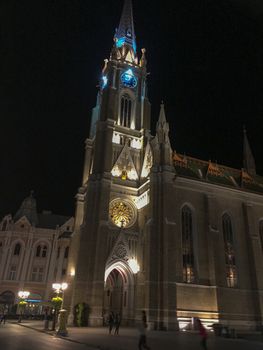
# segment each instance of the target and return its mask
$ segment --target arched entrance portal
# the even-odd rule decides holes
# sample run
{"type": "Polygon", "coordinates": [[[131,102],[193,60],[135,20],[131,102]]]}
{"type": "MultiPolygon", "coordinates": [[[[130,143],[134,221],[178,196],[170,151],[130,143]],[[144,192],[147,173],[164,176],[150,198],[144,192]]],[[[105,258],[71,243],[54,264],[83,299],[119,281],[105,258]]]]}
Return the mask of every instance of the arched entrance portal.
{"type": "Polygon", "coordinates": [[[104,294],[104,311],[107,316],[111,311],[120,314],[122,321],[122,325],[132,325],[134,322],[134,295],[135,285],[134,276],[130,268],[127,263],[122,261],[118,261],[113,263],[106,267],[105,275],[104,294]]]}

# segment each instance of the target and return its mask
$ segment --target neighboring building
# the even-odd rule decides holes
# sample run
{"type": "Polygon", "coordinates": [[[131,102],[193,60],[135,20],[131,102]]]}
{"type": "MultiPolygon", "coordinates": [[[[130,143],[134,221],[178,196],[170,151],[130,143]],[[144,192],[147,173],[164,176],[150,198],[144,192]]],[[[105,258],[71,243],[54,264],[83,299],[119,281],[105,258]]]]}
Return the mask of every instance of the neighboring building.
{"type": "Polygon", "coordinates": [[[52,283],[56,282],[60,282],[66,279],[68,257],[71,235],[74,223],[74,219],[69,217],[55,215],[50,212],[46,211],[40,214],[37,211],[36,201],[32,194],[24,200],[19,210],[14,216],[8,215],[3,218],[0,224],[0,303],[9,309],[10,314],[16,311],[11,309],[13,305],[17,304],[17,295],[19,290],[26,290],[30,292],[29,301],[27,312],[34,313],[41,313],[42,310],[41,305],[49,300],[53,296],[52,283]]]}
{"type": "Polygon", "coordinates": [[[170,148],[169,127],[162,104],[154,136],[150,130],[151,109],[147,94],[147,71],[146,50],[142,50],[141,59],[137,55],[131,1],[126,0],[120,23],[114,38],[114,43],[109,60],[105,60],[96,106],[93,110],[90,135],[86,142],[86,151],[83,180],[77,196],[76,221],[69,259],[68,276],[70,287],[67,292],[65,303],[71,309],[70,322],[72,320],[74,306],[85,301],[89,306],[89,325],[102,325],[104,315],[111,310],[121,312],[123,324],[133,324],[142,309],[146,310],[149,324],[158,329],[176,329],[195,317],[201,317],[207,324],[219,321],[233,327],[257,328],[262,326],[263,310],[263,178],[257,175],[254,162],[245,133],[244,138],[244,170],[238,170],[178,154],[170,148]]]}

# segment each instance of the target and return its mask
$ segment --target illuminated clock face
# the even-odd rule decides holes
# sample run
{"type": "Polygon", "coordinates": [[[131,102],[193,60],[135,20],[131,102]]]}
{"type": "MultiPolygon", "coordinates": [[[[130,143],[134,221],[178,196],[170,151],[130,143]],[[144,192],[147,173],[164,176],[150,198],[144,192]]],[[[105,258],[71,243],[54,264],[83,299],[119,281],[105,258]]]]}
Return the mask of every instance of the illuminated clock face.
{"type": "Polygon", "coordinates": [[[136,87],[137,83],[137,80],[133,73],[132,69],[129,69],[122,73],[121,77],[121,81],[123,85],[128,87],[132,88],[136,87]]]}
{"type": "Polygon", "coordinates": [[[116,226],[125,228],[130,226],[134,223],[136,219],[136,215],[135,210],[132,205],[128,202],[120,199],[115,199],[117,200],[113,200],[110,204],[109,211],[109,216],[111,220],[116,226]]]}

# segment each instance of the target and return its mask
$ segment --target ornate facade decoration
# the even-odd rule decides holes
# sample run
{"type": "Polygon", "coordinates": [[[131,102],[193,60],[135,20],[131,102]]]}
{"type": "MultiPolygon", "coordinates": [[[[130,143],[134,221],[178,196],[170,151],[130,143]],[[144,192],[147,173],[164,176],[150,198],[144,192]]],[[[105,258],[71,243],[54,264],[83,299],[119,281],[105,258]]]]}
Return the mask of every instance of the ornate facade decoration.
{"type": "Polygon", "coordinates": [[[119,227],[124,227],[126,228],[132,226],[136,219],[136,213],[135,209],[132,204],[131,205],[128,201],[119,199],[115,199],[110,203],[109,210],[109,216],[113,224],[114,224],[119,227]]]}

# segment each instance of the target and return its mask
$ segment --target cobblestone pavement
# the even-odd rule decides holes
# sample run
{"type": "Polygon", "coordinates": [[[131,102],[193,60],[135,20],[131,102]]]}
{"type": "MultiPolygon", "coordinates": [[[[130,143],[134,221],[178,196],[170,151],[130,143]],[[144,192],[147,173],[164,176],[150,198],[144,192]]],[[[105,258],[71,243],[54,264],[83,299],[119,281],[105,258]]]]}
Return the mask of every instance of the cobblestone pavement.
{"type": "MultiPolygon", "coordinates": [[[[68,327],[68,337],[63,341],[78,344],[85,344],[87,347],[106,350],[127,350],[138,349],[138,331],[134,328],[120,328],[120,332],[119,335],[108,335],[108,328],[84,328],[68,327]]],[[[148,343],[152,350],[192,350],[201,349],[199,336],[197,333],[177,332],[164,332],[150,331],[147,333],[148,343]]],[[[263,350],[263,345],[261,337],[257,335],[256,341],[250,341],[242,339],[227,339],[219,337],[215,337],[213,333],[210,333],[208,340],[208,350],[236,350],[263,350]]],[[[25,321],[21,324],[16,324],[17,328],[21,326],[31,328],[40,332],[46,332],[48,336],[54,337],[54,332],[50,331],[44,331],[44,321],[25,321]]]]}

